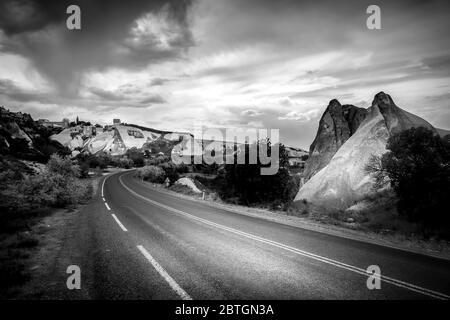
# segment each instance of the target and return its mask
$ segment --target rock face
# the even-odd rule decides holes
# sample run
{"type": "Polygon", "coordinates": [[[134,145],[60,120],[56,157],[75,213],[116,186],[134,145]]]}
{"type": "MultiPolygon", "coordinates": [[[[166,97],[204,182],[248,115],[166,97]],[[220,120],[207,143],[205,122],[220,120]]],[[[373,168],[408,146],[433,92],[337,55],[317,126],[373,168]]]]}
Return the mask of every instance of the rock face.
{"type": "Polygon", "coordinates": [[[365,118],[367,113],[366,109],[357,107],[352,105],[342,105],[336,100],[331,100],[320,121],[316,137],[310,148],[309,158],[306,163],[305,170],[303,174],[307,180],[327,165],[335,154],[341,147],[356,131],[365,118]]]}
{"type": "Polygon", "coordinates": [[[68,151],[59,143],[48,138],[54,131],[35,122],[29,114],[18,112],[12,112],[0,106],[0,155],[9,155],[18,159],[45,162],[51,153],[68,151]]]}
{"type": "MultiPolygon", "coordinates": [[[[386,152],[387,140],[391,134],[414,127],[424,126],[438,133],[433,126],[423,119],[397,107],[390,96],[381,92],[375,96],[371,107],[367,109],[367,115],[354,134],[349,137],[332,157],[329,163],[301,187],[294,201],[306,200],[313,205],[321,207],[344,209],[349,207],[372,192],[373,180],[370,175],[366,173],[364,169],[369,159],[373,155],[379,156],[386,152]]],[[[335,145],[335,140],[330,143],[335,145]]]]}

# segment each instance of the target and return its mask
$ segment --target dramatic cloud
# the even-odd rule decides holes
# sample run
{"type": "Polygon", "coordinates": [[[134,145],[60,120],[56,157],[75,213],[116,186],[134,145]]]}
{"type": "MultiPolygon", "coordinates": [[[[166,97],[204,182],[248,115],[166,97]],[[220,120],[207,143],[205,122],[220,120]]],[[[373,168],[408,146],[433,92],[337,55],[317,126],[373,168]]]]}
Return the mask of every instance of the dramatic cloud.
{"type": "Polygon", "coordinates": [[[107,123],[114,118],[121,118],[126,122],[152,126],[163,129],[188,130],[198,121],[208,126],[243,128],[251,126],[280,129],[281,140],[290,145],[308,148],[315,134],[320,116],[331,99],[367,108],[378,91],[390,92],[398,105],[425,118],[438,127],[450,128],[450,81],[449,2],[445,0],[423,1],[419,0],[377,1],[381,9],[382,30],[368,30],[366,26],[366,9],[372,2],[368,0],[351,0],[339,2],[328,0],[244,0],[201,0],[191,1],[169,0],[111,0],[107,1],[85,0],[2,0],[0,6],[0,103],[30,112],[37,117],[59,118],[81,116],[94,122],[107,123]],[[82,14],[82,30],[70,31],[66,28],[66,9],[69,4],[79,4],[82,14]]]}
{"type": "Polygon", "coordinates": [[[309,121],[316,118],[318,114],[318,110],[311,110],[311,111],[303,113],[302,113],[295,111],[291,111],[285,115],[283,116],[278,117],[279,120],[286,120],[305,121],[309,121]]]}
{"type": "Polygon", "coordinates": [[[2,37],[2,51],[15,53],[30,59],[39,71],[68,94],[76,94],[82,74],[89,70],[113,67],[134,68],[141,68],[153,63],[178,58],[194,43],[187,24],[187,10],[190,5],[188,1],[152,1],[142,0],[120,1],[70,1],[62,0],[56,1],[6,0],[1,2],[0,9],[1,14],[0,27],[4,33],[2,37]],[[66,8],[71,4],[80,5],[82,17],[82,29],[74,31],[66,29],[66,8]]]}

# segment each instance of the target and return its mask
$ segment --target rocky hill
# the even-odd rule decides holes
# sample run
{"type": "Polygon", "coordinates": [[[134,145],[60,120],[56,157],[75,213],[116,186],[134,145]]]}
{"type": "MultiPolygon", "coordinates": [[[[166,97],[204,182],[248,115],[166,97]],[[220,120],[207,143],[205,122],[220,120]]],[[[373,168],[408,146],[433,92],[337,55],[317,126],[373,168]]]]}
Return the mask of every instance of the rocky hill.
{"type": "Polygon", "coordinates": [[[45,162],[51,154],[56,152],[65,153],[71,153],[59,143],[48,138],[53,134],[61,130],[56,128],[48,128],[35,122],[29,114],[18,112],[12,112],[0,106],[0,154],[4,156],[11,156],[19,159],[42,162],[45,162]]]}
{"type": "Polygon", "coordinates": [[[67,128],[50,138],[73,150],[71,155],[75,155],[81,152],[86,151],[92,154],[96,154],[100,152],[105,152],[112,155],[123,155],[128,150],[132,148],[143,149],[152,151],[152,143],[156,143],[155,148],[161,145],[161,142],[169,142],[177,141],[186,134],[173,132],[166,132],[134,125],[117,124],[115,125],[102,127],[98,126],[88,126],[80,125],[67,128]]]}
{"type": "Polygon", "coordinates": [[[399,131],[421,126],[428,128],[439,134],[448,136],[448,131],[437,129],[425,120],[398,107],[387,93],[381,92],[375,96],[371,107],[364,111],[349,109],[359,114],[353,124],[356,131],[351,132],[349,122],[345,116],[341,116],[341,108],[337,101],[333,100],[321,120],[317,136],[311,148],[312,152],[309,167],[309,173],[311,177],[301,188],[294,201],[306,200],[313,205],[331,208],[347,208],[372,192],[373,180],[364,170],[365,166],[372,155],[379,156],[386,152],[386,146],[389,136],[399,131]],[[358,123],[364,116],[364,120],[358,123]]]}

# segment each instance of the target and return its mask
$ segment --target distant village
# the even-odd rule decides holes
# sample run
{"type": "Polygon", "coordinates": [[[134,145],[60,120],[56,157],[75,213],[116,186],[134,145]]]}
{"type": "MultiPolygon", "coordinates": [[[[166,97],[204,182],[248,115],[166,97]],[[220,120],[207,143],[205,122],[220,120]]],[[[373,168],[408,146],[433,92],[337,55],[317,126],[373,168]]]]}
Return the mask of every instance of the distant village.
{"type": "MultiPolygon", "coordinates": [[[[62,121],[51,121],[47,119],[37,119],[38,124],[48,127],[56,128],[69,129],[72,137],[78,136],[82,136],[84,139],[93,137],[102,132],[113,130],[114,127],[122,124],[120,119],[113,119],[113,123],[110,125],[106,125],[102,126],[98,124],[92,125],[90,122],[80,121],[78,116],[74,122],[72,122],[67,118],[62,119],[62,121]]],[[[303,149],[285,146],[288,153],[290,167],[298,168],[299,172],[303,170],[307,159],[308,159],[309,153],[303,149]]],[[[128,135],[137,139],[144,138],[140,130],[128,130],[128,135]]]]}

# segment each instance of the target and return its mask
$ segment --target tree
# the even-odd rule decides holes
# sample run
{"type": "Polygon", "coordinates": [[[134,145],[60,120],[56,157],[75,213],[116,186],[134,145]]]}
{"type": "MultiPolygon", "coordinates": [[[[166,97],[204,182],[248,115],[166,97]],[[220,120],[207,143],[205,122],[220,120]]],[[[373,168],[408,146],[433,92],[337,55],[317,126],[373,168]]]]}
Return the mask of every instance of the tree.
{"type": "Polygon", "coordinates": [[[134,147],[127,150],[126,155],[129,159],[133,161],[135,167],[143,167],[144,165],[144,156],[143,152],[135,147],[134,147]]]}
{"type": "Polygon", "coordinates": [[[398,205],[399,213],[414,221],[421,223],[427,228],[441,227],[445,226],[447,230],[450,225],[450,216],[447,211],[450,206],[450,143],[440,137],[432,131],[423,127],[418,127],[403,131],[390,137],[387,144],[388,152],[381,157],[376,166],[377,160],[372,159],[366,168],[369,172],[374,173],[377,181],[388,181],[399,198],[398,205]]]}
{"type": "MultiPolygon", "coordinates": [[[[260,142],[250,145],[248,144],[244,145],[245,159],[245,164],[229,164],[225,165],[225,179],[224,190],[222,190],[222,196],[233,198],[237,198],[242,204],[270,203],[274,206],[282,206],[286,207],[294,198],[299,186],[295,178],[290,176],[288,169],[288,154],[284,146],[280,144],[275,146],[279,148],[279,169],[277,173],[273,175],[261,175],[261,168],[265,166],[260,163],[259,155],[256,164],[250,164],[249,157],[250,152],[257,152],[263,143],[267,143],[268,150],[271,152],[273,148],[269,142],[260,142]]],[[[235,163],[237,163],[237,156],[235,156],[235,163]]]]}

